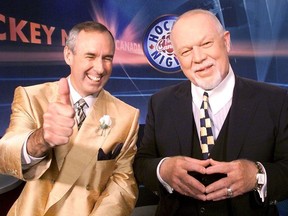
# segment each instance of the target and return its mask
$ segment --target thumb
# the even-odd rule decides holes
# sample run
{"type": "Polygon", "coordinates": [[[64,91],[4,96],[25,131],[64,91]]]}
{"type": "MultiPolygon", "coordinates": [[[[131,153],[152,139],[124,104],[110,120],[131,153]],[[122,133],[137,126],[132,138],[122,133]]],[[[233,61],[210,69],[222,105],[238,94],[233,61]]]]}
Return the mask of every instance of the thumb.
{"type": "Polygon", "coordinates": [[[71,105],[70,98],[70,92],[68,82],[69,81],[65,78],[61,78],[58,83],[58,90],[57,101],[64,104],[71,105]]]}

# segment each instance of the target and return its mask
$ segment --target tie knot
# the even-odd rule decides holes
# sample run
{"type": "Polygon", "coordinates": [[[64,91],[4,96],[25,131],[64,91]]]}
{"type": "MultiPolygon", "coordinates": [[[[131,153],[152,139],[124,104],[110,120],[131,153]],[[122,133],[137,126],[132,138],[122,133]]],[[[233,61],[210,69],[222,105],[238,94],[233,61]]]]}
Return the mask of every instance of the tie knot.
{"type": "Polygon", "coordinates": [[[203,95],[203,101],[208,102],[208,98],[209,96],[207,92],[204,92],[203,95]]]}
{"type": "Polygon", "coordinates": [[[82,97],[80,100],[76,102],[76,118],[78,125],[78,130],[79,130],[82,124],[86,117],[84,110],[84,106],[86,106],[87,105],[84,99],[82,97]]]}
{"type": "Polygon", "coordinates": [[[83,108],[86,104],[85,100],[82,98],[81,99],[77,101],[76,106],[78,108],[83,108]]]}

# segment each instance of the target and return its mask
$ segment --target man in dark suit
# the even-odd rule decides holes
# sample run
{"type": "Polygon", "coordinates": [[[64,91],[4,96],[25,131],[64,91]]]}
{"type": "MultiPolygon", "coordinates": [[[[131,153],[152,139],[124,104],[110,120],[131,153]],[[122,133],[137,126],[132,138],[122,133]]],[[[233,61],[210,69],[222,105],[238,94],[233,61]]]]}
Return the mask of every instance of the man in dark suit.
{"type": "Polygon", "coordinates": [[[159,194],[160,200],[156,214],[165,216],[198,215],[278,215],[275,203],[288,197],[288,99],[286,90],[273,86],[239,77],[235,75],[229,61],[228,54],[230,50],[230,33],[224,29],[216,17],[208,11],[198,9],[183,13],[175,23],[171,32],[171,42],[184,74],[189,80],[174,86],[166,88],[152,96],[149,103],[144,135],[134,163],[134,171],[138,181],[159,194]],[[212,129],[210,143],[204,143],[202,131],[206,131],[205,127],[200,123],[202,98],[203,92],[208,98],[208,112],[212,129]]]}

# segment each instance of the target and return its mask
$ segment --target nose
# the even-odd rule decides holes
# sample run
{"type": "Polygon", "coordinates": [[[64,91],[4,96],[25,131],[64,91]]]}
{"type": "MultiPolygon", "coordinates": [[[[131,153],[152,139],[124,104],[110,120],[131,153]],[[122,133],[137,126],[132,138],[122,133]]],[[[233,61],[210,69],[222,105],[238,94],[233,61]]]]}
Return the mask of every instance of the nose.
{"type": "Polygon", "coordinates": [[[93,70],[99,74],[102,74],[104,71],[104,67],[103,63],[102,58],[96,58],[93,63],[93,70]]]}
{"type": "Polygon", "coordinates": [[[193,59],[194,63],[200,63],[204,61],[206,57],[206,56],[202,49],[200,49],[202,48],[198,46],[194,46],[193,49],[193,59]]]}

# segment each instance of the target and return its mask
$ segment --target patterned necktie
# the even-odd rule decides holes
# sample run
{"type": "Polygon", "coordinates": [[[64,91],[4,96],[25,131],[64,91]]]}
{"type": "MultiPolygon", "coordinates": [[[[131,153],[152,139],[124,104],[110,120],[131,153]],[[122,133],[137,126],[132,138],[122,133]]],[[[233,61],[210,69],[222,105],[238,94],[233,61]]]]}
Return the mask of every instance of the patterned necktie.
{"type": "Polygon", "coordinates": [[[212,149],[214,145],[214,139],[212,131],[211,120],[208,113],[208,105],[209,107],[208,100],[208,96],[209,96],[207,92],[204,92],[203,96],[203,100],[202,104],[200,108],[200,132],[201,146],[202,152],[204,159],[207,159],[209,156],[212,149]]]}
{"type": "Polygon", "coordinates": [[[83,107],[87,105],[84,99],[82,97],[76,104],[76,117],[78,125],[78,130],[79,130],[82,124],[86,117],[83,107]]]}

